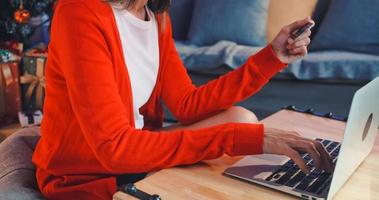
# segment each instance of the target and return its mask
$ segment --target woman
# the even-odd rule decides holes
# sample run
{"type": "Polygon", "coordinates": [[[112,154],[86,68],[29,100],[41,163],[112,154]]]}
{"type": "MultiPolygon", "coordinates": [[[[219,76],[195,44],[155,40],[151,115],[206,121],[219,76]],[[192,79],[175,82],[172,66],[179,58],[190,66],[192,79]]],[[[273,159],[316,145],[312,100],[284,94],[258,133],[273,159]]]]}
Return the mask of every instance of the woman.
{"type": "Polygon", "coordinates": [[[330,159],[320,143],[301,138],[297,133],[267,128],[258,123],[254,114],[242,108],[231,107],[236,103],[254,94],[275,74],[291,62],[306,55],[310,32],[308,31],[296,41],[289,39],[290,32],[312,20],[301,20],[283,28],[271,44],[249,59],[240,68],[198,88],[192,84],[175,49],[171,34],[170,21],[166,13],[170,0],[137,0],[121,1],[121,4],[99,0],[60,0],[57,5],[52,25],[48,62],[46,68],[46,78],[47,82],[42,135],[34,153],[33,160],[37,167],[37,177],[39,188],[48,199],[110,199],[118,184],[133,181],[130,176],[121,176],[125,174],[144,173],[179,165],[191,164],[207,159],[214,159],[225,153],[232,156],[268,153],[286,155],[294,159],[304,172],[308,170],[297,151],[308,151],[316,161],[316,165],[326,170],[331,171],[330,159]],[[162,129],[162,106],[163,102],[179,121],[179,125],[162,129]]]}

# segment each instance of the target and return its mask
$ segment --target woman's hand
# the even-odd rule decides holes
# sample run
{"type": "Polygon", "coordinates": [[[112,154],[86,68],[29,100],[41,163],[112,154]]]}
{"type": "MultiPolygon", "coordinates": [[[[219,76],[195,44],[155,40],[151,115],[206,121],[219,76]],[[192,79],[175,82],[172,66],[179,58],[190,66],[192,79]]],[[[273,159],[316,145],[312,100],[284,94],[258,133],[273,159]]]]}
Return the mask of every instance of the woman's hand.
{"type": "Polygon", "coordinates": [[[315,22],[309,18],[305,18],[305,19],[297,21],[289,25],[283,27],[276,37],[275,37],[271,43],[273,49],[279,59],[284,63],[290,63],[305,56],[308,52],[307,47],[311,41],[310,38],[311,32],[309,29],[297,38],[294,40],[290,37],[292,32],[310,22],[313,23],[315,22]]]}
{"type": "Polygon", "coordinates": [[[314,140],[308,139],[301,137],[298,133],[294,132],[285,131],[271,128],[265,128],[265,134],[264,139],[263,152],[269,154],[285,155],[291,158],[299,167],[304,173],[309,173],[309,169],[307,167],[305,162],[301,156],[300,156],[299,152],[307,152],[313,159],[316,167],[324,170],[330,173],[333,171],[333,164],[331,159],[329,155],[320,142],[314,140]]]}

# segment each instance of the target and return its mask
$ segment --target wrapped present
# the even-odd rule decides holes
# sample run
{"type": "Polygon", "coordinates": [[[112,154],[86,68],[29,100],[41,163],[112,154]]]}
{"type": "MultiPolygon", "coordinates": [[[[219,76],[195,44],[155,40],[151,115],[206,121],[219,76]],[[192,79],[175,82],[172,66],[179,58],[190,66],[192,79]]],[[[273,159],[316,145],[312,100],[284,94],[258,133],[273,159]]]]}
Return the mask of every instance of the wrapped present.
{"type": "Polygon", "coordinates": [[[44,93],[45,81],[44,72],[46,57],[23,56],[23,65],[22,70],[23,74],[20,78],[22,97],[22,105],[23,111],[29,111],[42,110],[43,106],[44,93]]]}
{"type": "Polygon", "coordinates": [[[11,52],[16,55],[21,56],[23,52],[23,43],[21,43],[14,41],[0,41],[0,48],[6,50],[10,51],[11,52]]]}
{"type": "Polygon", "coordinates": [[[43,43],[41,43],[37,45],[33,48],[32,48],[25,52],[25,56],[36,57],[47,57],[47,46],[43,43]]]}
{"type": "Polygon", "coordinates": [[[22,128],[30,127],[35,126],[37,126],[41,124],[43,115],[42,116],[42,112],[38,110],[39,111],[27,112],[19,112],[18,115],[20,124],[22,128]]]}
{"type": "Polygon", "coordinates": [[[2,49],[0,49],[0,62],[2,63],[16,61],[20,59],[21,58],[17,55],[8,50],[2,49]]]}
{"type": "Polygon", "coordinates": [[[12,42],[0,42],[0,62],[2,63],[9,62],[13,62],[20,61],[21,59],[22,54],[23,50],[23,45],[22,43],[12,42]]]}
{"type": "Polygon", "coordinates": [[[0,125],[5,125],[15,121],[17,119],[18,113],[21,109],[21,103],[19,85],[19,75],[18,70],[19,72],[18,63],[16,62],[9,62],[7,63],[0,63],[0,125]]]}

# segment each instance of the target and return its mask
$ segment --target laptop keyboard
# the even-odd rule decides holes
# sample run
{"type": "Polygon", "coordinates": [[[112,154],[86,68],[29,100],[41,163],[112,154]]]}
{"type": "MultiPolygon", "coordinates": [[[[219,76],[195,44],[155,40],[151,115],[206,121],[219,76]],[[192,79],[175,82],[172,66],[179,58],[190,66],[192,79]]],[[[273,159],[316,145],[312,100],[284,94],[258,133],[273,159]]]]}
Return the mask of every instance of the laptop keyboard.
{"type": "MultiPolygon", "coordinates": [[[[315,167],[313,160],[308,153],[301,154],[311,172],[307,175],[301,171],[299,167],[295,164],[293,160],[290,160],[283,165],[276,171],[265,180],[268,181],[273,182],[280,185],[283,185],[294,188],[300,192],[304,191],[315,194],[322,194],[323,191],[328,190],[330,185],[331,179],[331,174],[324,171],[315,167]]],[[[321,142],[327,151],[330,155],[334,163],[336,163],[341,146],[340,143],[328,140],[319,139],[315,139],[321,142]]]]}

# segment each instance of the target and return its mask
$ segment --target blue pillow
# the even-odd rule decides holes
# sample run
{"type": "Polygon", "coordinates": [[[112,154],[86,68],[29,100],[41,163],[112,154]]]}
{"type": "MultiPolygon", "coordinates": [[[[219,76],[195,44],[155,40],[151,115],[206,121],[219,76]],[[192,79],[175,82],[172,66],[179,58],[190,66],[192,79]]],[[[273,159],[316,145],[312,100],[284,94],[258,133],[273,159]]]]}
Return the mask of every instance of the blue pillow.
{"type": "Polygon", "coordinates": [[[316,6],[312,15],[312,18],[315,22],[315,27],[312,28],[312,37],[317,33],[318,27],[319,27],[327,12],[330,4],[332,0],[318,0],[316,6]]]}
{"type": "Polygon", "coordinates": [[[226,40],[235,42],[242,45],[259,46],[264,46],[266,43],[266,32],[267,14],[269,1],[265,0],[195,0],[195,3],[188,37],[191,43],[200,46],[211,45],[221,40],[226,40]]]}
{"type": "Polygon", "coordinates": [[[310,49],[314,51],[321,50],[345,50],[364,53],[375,54],[379,54],[379,14],[378,10],[379,6],[379,1],[367,0],[333,0],[331,3],[327,13],[320,27],[311,44],[310,49]]]}
{"type": "Polygon", "coordinates": [[[173,31],[173,37],[178,40],[185,40],[187,39],[187,35],[189,28],[191,20],[194,3],[194,0],[172,0],[172,3],[170,8],[169,13],[171,19],[173,31]]]}

